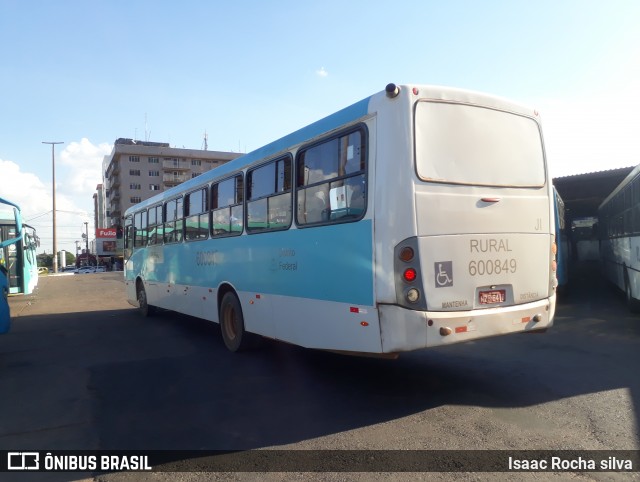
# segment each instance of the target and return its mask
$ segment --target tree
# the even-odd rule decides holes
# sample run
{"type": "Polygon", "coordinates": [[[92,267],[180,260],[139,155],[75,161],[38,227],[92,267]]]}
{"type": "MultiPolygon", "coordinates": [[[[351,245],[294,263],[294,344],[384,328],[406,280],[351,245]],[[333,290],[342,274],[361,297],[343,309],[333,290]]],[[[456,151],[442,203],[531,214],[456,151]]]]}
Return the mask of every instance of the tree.
{"type": "Polygon", "coordinates": [[[53,264],[53,255],[51,254],[41,253],[43,254],[38,254],[36,257],[38,266],[40,267],[44,267],[51,268],[53,264]]]}
{"type": "MultiPolygon", "coordinates": [[[[51,254],[43,253],[36,256],[38,266],[43,267],[52,268],[53,264],[53,255],[51,254]]],[[[70,251],[66,251],[65,259],[66,263],[65,264],[66,266],[75,265],[76,258],[70,251]]]]}
{"type": "Polygon", "coordinates": [[[75,265],[76,259],[76,258],[71,252],[67,251],[66,252],[65,260],[66,262],[66,266],[75,265]]]}

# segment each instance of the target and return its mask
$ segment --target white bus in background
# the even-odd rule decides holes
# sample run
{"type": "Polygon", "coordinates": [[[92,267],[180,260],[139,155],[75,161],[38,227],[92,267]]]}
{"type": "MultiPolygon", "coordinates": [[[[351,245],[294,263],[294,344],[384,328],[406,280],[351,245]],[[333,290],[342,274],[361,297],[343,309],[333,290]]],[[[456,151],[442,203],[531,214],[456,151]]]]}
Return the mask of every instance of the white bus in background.
{"type": "Polygon", "coordinates": [[[603,271],[607,279],[613,283],[625,293],[629,309],[633,312],[640,312],[640,165],[632,170],[629,174],[600,205],[598,211],[598,227],[600,242],[600,255],[603,271]]]}
{"type": "Polygon", "coordinates": [[[554,203],[537,112],[498,97],[452,88],[391,84],[384,90],[283,138],[131,207],[125,214],[125,277],[128,300],[148,316],[157,306],[220,323],[225,344],[232,352],[244,347],[248,332],[310,348],[385,355],[505,334],[543,330],[552,325],[556,301],[554,203]]]}

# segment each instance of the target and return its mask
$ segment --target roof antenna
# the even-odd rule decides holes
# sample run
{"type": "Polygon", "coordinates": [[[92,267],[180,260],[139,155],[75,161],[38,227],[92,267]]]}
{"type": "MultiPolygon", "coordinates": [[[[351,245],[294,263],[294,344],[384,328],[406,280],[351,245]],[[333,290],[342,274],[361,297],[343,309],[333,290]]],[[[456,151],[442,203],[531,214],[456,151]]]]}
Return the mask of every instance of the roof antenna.
{"type": "Polygon", "coordinates": [[[150,133],[147,128],[147,114],[145,111],[145,142],[148,142],[150,137],[150,133]]]}

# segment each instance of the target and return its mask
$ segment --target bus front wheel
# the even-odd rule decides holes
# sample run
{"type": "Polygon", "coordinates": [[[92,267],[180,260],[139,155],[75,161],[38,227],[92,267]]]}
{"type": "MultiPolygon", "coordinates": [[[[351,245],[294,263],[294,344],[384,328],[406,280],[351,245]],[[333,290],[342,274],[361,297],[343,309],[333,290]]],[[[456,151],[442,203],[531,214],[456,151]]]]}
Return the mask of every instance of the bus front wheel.
{"type": "Polygon", "coordinates": [[[240,351],[247,347],[247,333],[245,332],[243,315],[240,303],[236,295],[232,292],[228,292],[223,296],[220,308],[219,318],[222,335],[225,346],[232,352],[240,351]]]}

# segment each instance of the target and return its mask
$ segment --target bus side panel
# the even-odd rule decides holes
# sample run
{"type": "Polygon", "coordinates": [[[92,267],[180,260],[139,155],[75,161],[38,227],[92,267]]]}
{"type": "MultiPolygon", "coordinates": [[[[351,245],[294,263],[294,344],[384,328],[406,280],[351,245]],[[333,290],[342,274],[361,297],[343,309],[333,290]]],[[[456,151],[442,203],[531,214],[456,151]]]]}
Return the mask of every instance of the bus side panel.
{"type": "Polygon", "coordinates": [[[561,233],[556,235],[556,242],[558,246],[557,263],[557,272],[558,286],[563,287],[568,284],[569,276],[569,243],[566,234],[562,233],[557,227],[556,233],[561,233]]]}
{"type": "MultiPolygon", "coordinates": [[[[149,304],[218,322],[218,289],[224,284],[229,284],[241,300],[246,330],[287,341],[300,340],[304,346],[348,350],[349,340],[357,338],[346,332],[338,348],[326,336],[342,336],[343,326],[348,332],[353,328],[344,324],[346,318],[350,321],[359,315],[374,312],[373,226],[369,218],[360,221],[305,229],[296,229],[162,246],[153,246],[135,251],[127,265],[127,280],[138,271],[144,281],[149,304]],[[321,336],[322,346],[317,341],[320,331],[327,333],[321,336]]],[[[372,320],[368,334],[375,333],[379,352],[379,332],[375,318],[365,317],[357,322],[372,320]]],[[[128,300],[136,305],[135,278],[127,283],[128,300]]],[[[373,342],[367,341],[365,345],[370,348],[373,342]]],[[[355,347],[361,346],[363,342],[357,341],[355,347]]]]}
{"type": "Polygon", "coordinates": [[[603,270],[606,278],[617,286],[620,290],[625,291],[625,267],[629,266],[630,262],[630,247],[628,238],[615,238],[602,241],[601,246],[601,258],[603,265],[603,270]]]}
{"type": "MultiPolygon", "coordinates": [[[[269,294],[256,293],[255,291],[240,291],[238,295],[242,306],[245,328],[249,332],[276,339],[276,320],[280,320],[280,316],[274,317],[274,304],[276,310],[284,311],[284,307],[288,307],[288,304],[279,303],[276,300],[277,296],[273,296],[269,294]]],[[[219,322],[218,315],[216,312],[216,321],[219,322]]]]}
{"type": "Polygon", "coordinates": [[[0,334],[7,333],[10,328],[10,311],[8,301],[8,291],[9,293],[8,283],[7,272],[4,266],[0,265],[0,334]]]}
{"type": "Polygon", "coordinates": [[[629,254],[628,274],[631,291],[631,295],[635,300],[640,300],[640,237],[634,236],[629,239],[629,249],[628,256],[629,254]]]}
{"type": "Polygon", "coordinates": [[[125,265],[125,296],[128,303],[135,307],[138,307],[135,284],[135,279],[130,279],[127,275],[133,276],[133,273],[126,269],[126,267],[130,261],[129,259],[125,265]]]}
{"type": "Polygon", "coordinates": [[[635,299],[640,299],[640,236],[633,236],[631,237],[619,237],[601,241],[601,256],[604,273],[607,279],[616,285],[620,290],[624,292],[628,282],[631,292],[631,296],[635,299]]]}
{"type": "MultiPolygon", "coordinates": [[[[263,316],[271,310],[274,314],[273,322],[275,329],[274,338],[297,343],[301,339],[303,346],[317,345],[315,326],[326,331],[323,339],[329,335],[339,340],[341,329],[336,330],[337,336],[331,334],[330,323],[343,323],[346,318],[352,316],[348,310],[334,313],[331,308],[337,304],[356,307],[373,306],[372,224],[370,220],[304,229],[292,229],[286,232],[260,234],[244,237],[242,241],[252,243],[244,250],[250,258],[227,264],[218,279],[228,280],[241,291],[247,292],[242,304],[248,331],[263,332],[258,327],[265,323],[263,316]],[[271,303],[271,307],[260,308],[266,303],[271,303]]],[[[335,348],[329,339],[323,348],[335,348]]]]}
{"type": "MultiPolygon", "coordinates": [[[[380,329],[377,310],[372,306],[354,306],[348,303],[328,302],[315,299],[286,297],[274,295],[269,297],[274,306],[287,307],[279,310],[276,321],[277,331],[276,339],[308,348],[336,350],[369,353],[381,353],[382,349],[380,334],[380,329]]],[[[262,300],[256,300],[256,304],[264,302],[262,300]]]]}
{"type": "Polygon", "coordinates": [[[228,283],[238,291],[253,291],[257,293],[268,293],[369,305],[373,305],[372,280],[372,224],[369,219],[358,222],[340,224],[314,228],[283,231],[186,243],[182,245],[169,245],[147,248],[148,253],[140,271],[145,280],[176,286],[202,286],[216,289],[223,283],[228,283]]]}

